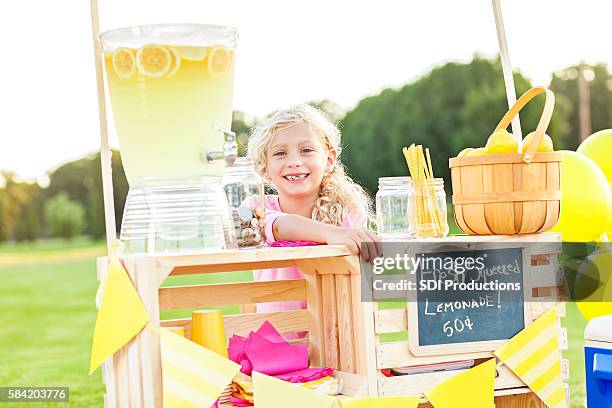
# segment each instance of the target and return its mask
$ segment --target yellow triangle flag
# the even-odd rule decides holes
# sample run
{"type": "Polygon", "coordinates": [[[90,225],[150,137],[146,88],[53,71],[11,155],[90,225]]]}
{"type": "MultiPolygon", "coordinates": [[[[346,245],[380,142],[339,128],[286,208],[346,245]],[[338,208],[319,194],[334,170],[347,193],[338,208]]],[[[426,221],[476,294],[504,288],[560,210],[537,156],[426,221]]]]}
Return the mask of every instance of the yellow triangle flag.
{"type": "Polygon", "coordinates": [[[435,408],[494,408],[494,380],[496,369],[495,359],[493,358],[467,371],[457,375],[445,381],[434,388],[424,393],[435,408]]]}
{"type": "Polygon", "coordinates": [[[94,332],[91,354],[89,374],[93,373],[98,366],[135,336],[149,321],[149,317],[143,304],[127,273],[116,255],[112,254],[109,259],[108,273],[104,284],[102,297],[97,316],[94,332]]]}
{"type": "Polygon", "coordinates": [[[565,389],[562,380],[558,342],[558,325],[556,309],[552,308],[537,319],[495,351],[495,355],[505,364],[550,408],[566,407],[565,389]]]}
{"type": "Polygon", "coordinates": [[[269,408],[331,408],[336,402],[336,398],[321,394],[307,388],[300,384],[294,384],[253,371],[253,379],[255,406],[269,408]]]}
{"type": "Polygon", "coordinates": [[[240,370],[240,366],[232,361],[185,338],[161,327],[160,336],[160,341],[162,365],[163,387],[163,407],[168,408],[186,408],[211,407],[217,400],[222,392],[240,370]]]}
{"type": "Polygon", "coordinates": [[[340,400],[342,408],[399,408],[397,407],[406,408],[416,408],[421,400],[421,396],[409,396],[405,397],[385,397],[345,398],[341,398],[340,400]]]}

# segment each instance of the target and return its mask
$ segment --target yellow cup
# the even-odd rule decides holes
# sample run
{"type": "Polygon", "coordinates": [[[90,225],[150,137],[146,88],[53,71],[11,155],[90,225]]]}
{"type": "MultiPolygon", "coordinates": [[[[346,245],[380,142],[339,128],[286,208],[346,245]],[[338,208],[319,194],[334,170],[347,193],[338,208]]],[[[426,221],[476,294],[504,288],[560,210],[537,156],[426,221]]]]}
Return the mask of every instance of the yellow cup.
{"type": "Polygon", "coordinates": [[[182,326],[169,326],[164,328],[166,328],[166,329],[183,337],[184,337],[184,327],[182,326]]]}
{"type": "Polygon", "coordinates": [[[192,327],[191,340],[226,358],[228,357],[227,347],[225,337],[221,311],[217,310],[199,310],[192,312],[192,327]]]}

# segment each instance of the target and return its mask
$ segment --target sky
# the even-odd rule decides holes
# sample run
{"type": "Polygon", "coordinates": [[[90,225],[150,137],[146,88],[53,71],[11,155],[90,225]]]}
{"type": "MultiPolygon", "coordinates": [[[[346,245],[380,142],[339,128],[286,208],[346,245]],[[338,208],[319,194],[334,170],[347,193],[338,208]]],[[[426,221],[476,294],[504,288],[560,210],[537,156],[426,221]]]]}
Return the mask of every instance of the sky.
{"type": "MultiPolygon", "coordinates": [[[[400,87],[447,61],[468,62],[476,53],[492,58],[499,50],[490,0],[366,1],[325,0],[293,1],[259,0],[255,1],[161,0],[97,0],[101,31],[140,24],[178,22],[212,23],[236,27],[240,36],[237,52],[233,108],[260,117],[280,107],[311,100],[330,99],[349,110],[363,97],[376,94],[386,87],[400,87]]],[[[0,37],[2,41],[0,70],[0,168],[14,171],[23,179],[44,181],[45,175],[63,163],[99,149],[100,137],[89,1],[83,0],[0,2],[0,37]]],[[[583,60],[588,63],[605,62],[612,66],[612,50],[609,18],[612,14],[612,3],[608,0],[557,1],[551,0],[501,0],[512,65],[538,85],[548,85],[552,72],[583,60]]],[[[118,146],[111,126],[111,145],[118,146]]]]}

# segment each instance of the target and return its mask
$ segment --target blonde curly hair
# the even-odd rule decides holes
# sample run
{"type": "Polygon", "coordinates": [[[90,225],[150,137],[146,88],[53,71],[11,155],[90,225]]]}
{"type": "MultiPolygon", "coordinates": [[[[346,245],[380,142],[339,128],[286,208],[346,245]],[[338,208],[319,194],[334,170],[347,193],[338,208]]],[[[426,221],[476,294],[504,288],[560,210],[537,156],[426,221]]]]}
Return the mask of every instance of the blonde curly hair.
{"type": "MultiPolygon", "coordinates": [[[[275,132],[301,122],[308,124],[313,132],[320,136],[322,143],[328,149],[337,151],[336,161],[331,171],[324,174],[318,198],[313,209],[311,219],[328,224],[339,226],[350,213],[363,215],[365,223],[373,219],[370,198],[362,187],[353,181],[346,173],[345,168],[339,160],[342,149],[340,132],[336,125],[329,120],[322,111],[310,105],[302,104],[287,109],[278,111],[268,116],[253,130],[248,145],[248,155],[253,161],[259,174],[265,178],[267,170],[267,159],[272,140],[275,132]]],[[[362,227],[366,225],[359,225],[353,227],[362,227]]]]}

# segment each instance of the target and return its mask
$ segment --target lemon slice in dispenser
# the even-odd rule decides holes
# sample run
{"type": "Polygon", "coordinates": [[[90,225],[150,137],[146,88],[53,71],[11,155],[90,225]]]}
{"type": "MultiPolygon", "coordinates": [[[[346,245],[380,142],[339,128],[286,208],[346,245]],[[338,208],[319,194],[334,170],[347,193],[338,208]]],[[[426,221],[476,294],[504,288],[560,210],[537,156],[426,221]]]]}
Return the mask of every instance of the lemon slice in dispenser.
{"type": "Polygon", "coordinates": [[[186,60],[196,61],[200,61],[205,59],[208,53],[208,48],[204,47],[190,46],[173,46],[172,50],[182,58],[186,60]]]}
{"type": "Polygon", "coordinates": [[[210,73],[214,75],[219,75],[225,73],[228,69],[231,62],[232,55],[228,49],[224,47],[214,47],[211,51],[208,58],[207,66],[210,73]]]}
{"type": "Polygon", "coordinates": [[[113,69],[115,73],[119,76],[123,78],[129,78],[135,73],[136,69],[136,63],[134,55],[132,50],[128,48],[121,47],[114,50],[111,56],[111,60],[113,69]]]}
{"type": "Polygon", "coordinates": [[[172,57],[172,67],[169,71],[167,75],[167,77],[172,77],[177,73],[181,66],[181,61],[182,59],[180,55],[173,49],[171,49],[172,57]]]}
{"type": "Polygon", "coordinates": [[[155,45],[146,45],[138,50],[136,56],[136,64],[139,71],[142,75],[153,77],[160,77],[169,72],[173,65],[173,58],[171,52],[166,47],[155,45]]]}

